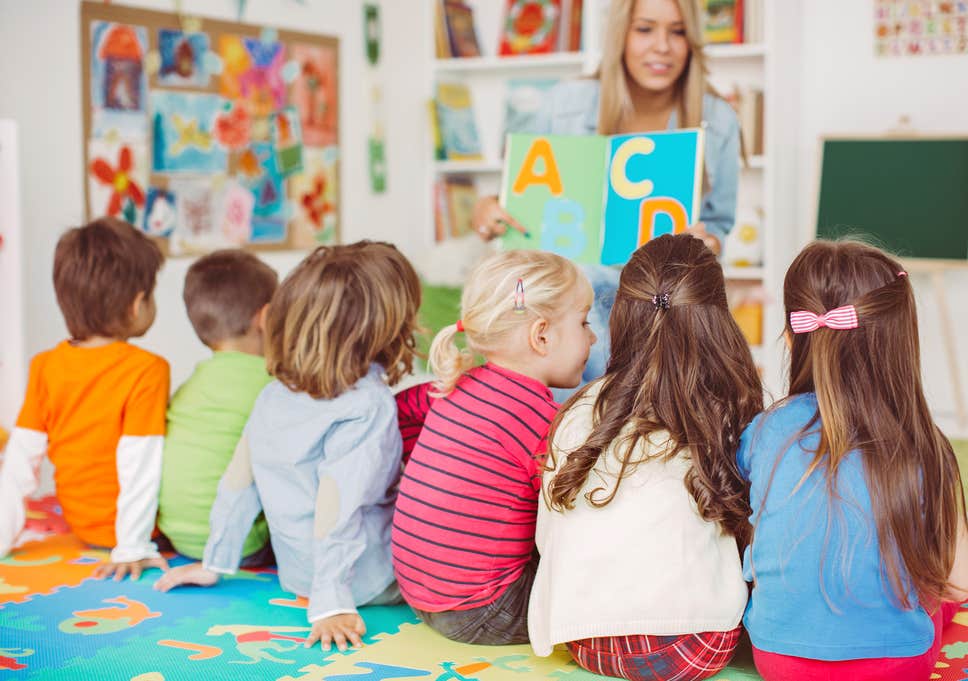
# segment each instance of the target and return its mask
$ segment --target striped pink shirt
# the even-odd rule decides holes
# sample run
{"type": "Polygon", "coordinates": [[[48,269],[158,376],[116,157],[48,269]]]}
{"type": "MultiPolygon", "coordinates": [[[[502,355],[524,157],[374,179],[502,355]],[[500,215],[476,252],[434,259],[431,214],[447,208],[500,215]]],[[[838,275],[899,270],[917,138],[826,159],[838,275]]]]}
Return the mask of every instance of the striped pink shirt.
{"type": "Polygon", "coordinates": [[[534,551],[535,522],[547,432],[558,407],[547,387],[534,379],[489,363],[468,372],[460,379],[451,395],[433,401],[427,394],[431,384],[423,384],[397,395],[401,431],[412,436],[415,425],[423,423],[401,480],[392,529],[392,550],[395,573],[403,596],[412,607],[430,612],[476,608],[494,601],[521,573],[534,551]]]}

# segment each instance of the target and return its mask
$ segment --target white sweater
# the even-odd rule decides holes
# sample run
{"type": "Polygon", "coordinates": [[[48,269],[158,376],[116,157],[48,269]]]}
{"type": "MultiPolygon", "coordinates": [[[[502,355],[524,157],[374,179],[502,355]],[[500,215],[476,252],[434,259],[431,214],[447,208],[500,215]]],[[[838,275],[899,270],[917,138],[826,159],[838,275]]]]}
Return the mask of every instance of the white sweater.
{"type": "MultiPolygon", "coordinates": [[[[642,461],[622,480],[615,498],[603,508],[592,507],[583,496],[592,489],[604,487],[594,498],[600,499],[613,489],[620,462],[613,444],[600,458],[578,496],[573,509],[563,513],[547,508],[547,486],[556,471],[544,473],[544,499],[540,499],[535,540],[541,557],[529,604],[529,636],[536,655],[549,656],[555,644],[587,638],[641,634],[668,635],[731,630],[738,625],[745,609],[748,594],[735,541],[715,524],[703,520],[683,481],[689,466],[687,451],[679,451],[669,461],[661,458],[668,442],[668,434],[661,431],[638,443],[634,460],[642,461]]],[[[551,446],[559,469],[568,453],[583,444],[591,429],[594,402],[600,382],[567,412],[551,446]]]]}

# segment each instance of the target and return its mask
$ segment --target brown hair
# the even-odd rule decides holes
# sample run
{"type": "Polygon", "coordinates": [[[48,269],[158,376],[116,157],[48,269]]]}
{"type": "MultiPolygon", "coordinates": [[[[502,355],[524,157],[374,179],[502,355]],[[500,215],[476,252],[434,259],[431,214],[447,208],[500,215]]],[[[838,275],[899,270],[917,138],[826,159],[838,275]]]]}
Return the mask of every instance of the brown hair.
{"type": "Polygon", "coordinates": [[[829,497],[834,500],[838,466],[851,451],[860,451],[876,525],[883,569],[901,606],[909,609],[908,589],[913,587],[920,603],[930,608],[945,596],[954,557],[959,518],[964,518],[964,500],[958,465],[951,445],[933,422],[922,390],[916,306],[913,290],[899,263],[874,247],[855,241],[816,241],[802,250],[790,267],[784,280],[784,301],[791,344],[790,396],[816,392],[819,412],[803,431],[820,426],[820,441],[804,479],[818,469],[824,472],[829,497]],[[859,326],[849,330],[819,329],[809,333],[793,334],[788,319],[792,311],[810,311],[818,314],[849,304],[856,308],[859,326]]]}
{"type": "MultiPolygon", "coordinates": [[[[667,430],[670,439],[666,457],[671,459],[680,449],[688,448],[691,465],[684,481],[704,520],[717,522],[743,546],[749,538],[749,486],[740,475],[735,457],[741,431],[763,407],[762,389],[750,350],[728,309],[722,269],[711,251],[699,240],[687,234],[660,236],[636,250],[622,272],[610,318],[611,354],[594,407],[593,428],[582,446],[571,452],[547,488],[551,507],[563,511],[571,508],[600,456],[621,436],[621,466],[614,489],[601,500],[595,495],[605,490],[599,487],[585,495],[589,504],[601,508],[614,498],[622,478],[632,471],[635,445],[652,432],[667,430]],[[630,423],[632,431],[627,438],[621,433],[630,423]]],[[[553,422],[548,442],[554,442],[555,433],[567,411],[586,392],[587,387],[570,399],[553,422]]]]}
{"type": "Polygon", "coordinates": [[[306,393],[315,398],[335,398],[368,373],[371,362],[384,366],[390,386],[411,371],[415,348],[414,334],[421,293],[419,280],[409,261],[390,243],[362,241],[348,245],[319,247],[304,259],[283,281],[271,300],[266,323],[266,359],[268,371],[292,390],[306,393]]]}
{"type": "Polygon", "coordinates": [[[157,275],[164,261],[161,251],[152,240],[128,223],[114,217],[102,217],[83,226],[71,229],[61,236],[57,244],[54,257],[53,280],[57,300],[72,339],[80,341],[94,336],[125,337],[130,331],[129,309],[139,292],[147,298],[153,293],[157,275]]]}
{"type": "MultiPolygon", "coordinates": [[[[598,133],[609,135],[619,132],[623,120],[633,113],[633,104],[629,92],[628,75],[624,60],[624,51],[636,0],[611,0],[605,30],[606,39],[603,43],[603,50],[598,75],[601,84],[598,133]]],[[[691,53],[678,85],[678,99],[677,120],[680,128],[695,128],[701,125],[703,118],[703,96],[707,93],[716,94],[706,80],[707,68],[703,45],[701,11],[697,0],[676,0],[682,16],[691,53]]]]}
{"type": "Polygon", "coordinates": [[[278,277],[275,271],[252,254],[240,249],[228,249],[213,252],[199,259],[189,268],[185,280],[183,296],[188,316],[195,331],[202,342],[211,347],[220,342],[245,335],[250,328],[254,317],[270,300],[278,285],[278,277]]]}

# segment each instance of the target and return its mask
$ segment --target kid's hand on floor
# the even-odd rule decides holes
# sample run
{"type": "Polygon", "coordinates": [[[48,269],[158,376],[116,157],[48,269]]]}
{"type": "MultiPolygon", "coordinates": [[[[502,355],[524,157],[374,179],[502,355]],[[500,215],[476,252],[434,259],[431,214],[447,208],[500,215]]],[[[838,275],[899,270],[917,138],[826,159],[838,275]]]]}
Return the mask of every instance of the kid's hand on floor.
{"type": "Polygon", "coordinates": [[[113,573],[115,582],[123,579],[126,575],[130,575],[131,581],[137,581],[140,577],[143,570],[151,568],[159,568],[166,573],[169,569],[167,560],[162,557],[141,559],[137,561],[116,563],[110,562],[103,563],[96,568],[93,574],[94,578],[100,579],[110,577],[113,573]]]}
{"type": "Polygon", "coordinates": [[[201,586],[211,586],[217,583],[219,579],[219,574],[205,569],[201,563],[194,563],[173,568],[167,571],[154,585],[154,589],[162,592],[166,592],[177,586],[189,584],[201,586]]]}
{"type": "Polygon", "coordinates": [[[363,647],[362,637],[366,632],[366,627],[361,617],[357,613],[335,615],[312,623],[312,630],[305,643],[306,648],[312,647],[316,641],[319,641],[323,651],[330,651],[333,642],[341,652],[347,650],[347,641],[351,643],[354,648],[363,647]]]}

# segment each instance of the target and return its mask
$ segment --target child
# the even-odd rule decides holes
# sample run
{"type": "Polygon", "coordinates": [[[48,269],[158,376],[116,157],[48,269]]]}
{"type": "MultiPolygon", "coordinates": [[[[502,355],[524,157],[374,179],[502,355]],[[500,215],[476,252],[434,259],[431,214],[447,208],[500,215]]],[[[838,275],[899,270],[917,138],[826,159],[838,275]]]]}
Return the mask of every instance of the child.
{"type": "Polygon", "coordinates": [[[576,387],[595,338],[586,321],[593,293],[586,279],[572,263],[556,255],[535,251],[509,251],[488,257],[473,270],[461,298],[462,319],[438,333],[430,349],[430,365],[440,380],[433,386],[441,397],[430,403],[427,383],[397,397],[404,431],[414,422],[424,422],[402,480],[393,523],[393,555],[395,572],[404,598],[427,624],[449,638],[462,642],[495,645],[527,642],[527,603],[534,575],[534,524],[546,432],[557,408],[548,387],[576,387]],[[469,349],[486,357],[487,363],[471,370],[472,352],[458,350],[454,342],[457,332],[465,333],[469,349]]]}
{"type": "Polygon", "coordinates": [[[793,262],[784,281],[784,294],[790,350],[790,396],[755,419],[742,436],[737,459],[742,474],[750,480],[754,535],[744,557],[745,575],[754,585],[744,621],[752,639],[756,666],[765,679],[843,678],[851,681],[929,679],[939,652],[941,626],[955,611],[945,600],[963,599],[968,585],[968,557],[961,478],[952,447],[932,421],[921,386],[917,322],[913,289],[899,263],[873,247],[848,241],[810,243],[793,262]]]}
{"type": "Polygon", "coordinates": [[[54,256],[54,289],[71,338],[32,359],[24,403],[11,438],[0,477],[0,557],[7,554],[25,523],[24,499],[38,489],[37,468],[45,452],[54,465],[56,491],[66,522],[81,540],[95,546],[112,547],[110,561],[97,569],[94,576],[139,577],[144,567],[168,568],[151,539],[155,523],[170,369],[164,359],[125,342],[143,335],[155,320],[154,286],[164,258],[156,245],[142,233],[121,220],[105,217],[69,231],[59,239],[54,256]]]}
{"type": "MultiPolygon", "coordinates": [[[[277,273],[253,255],[241,250],[222,250],[200,258],[187,271],[183,295],[189,319],[200,340],[213,351],[212,357],[198,365],[190,378],[175,392],[168,409],[168,423],[163,456],[158,525],[177,552],[197,559],[201,559],[209,531],[209,516],[219,481],[231,458],[258,393],[272,380],[266,371],[263,355],[263,330],[267,306],[278,284],[277,273]]],[[[259,517],[243,544],[244,565],[251,566],[272,562],[264,517],[259,517]]]]}
{"type": "Polygon", "coordinates": [[[735,447],[742,429],[762,407],[762,391],[750,351],[728,310],[722,270],[712,252],[699,239],[685,234],[659,237],[635,251],[622,272],[610,320],[611,354],[604,376],[585,387],[566,404],[551,429],[549,462],[543,485],[545,503],[539,504],[536,543],[541,556],[529,607],[531,643],[537,655],[548,656],[554,644],[566,642],[575,662],[592,673],[635,679],[706,679],[722,670],[733,655],[741,630],[739,624],[748,597],[736,544],[747,541],[749,508],[745,486],[735,465],[735,447]]]}
{"type": "Polygon", "coordinates": [[[259,510],[265,510],[283,588],[309,598],[307,615],[312,628],[306,647],[318,640],[328,650],[332,640],[344,651],[348,640],[359,646],[366,629],[356,609],[357,605],[390,603],[399,600],[390,562],[390,527],[394,490],[400,475],[401,442],[393,396],[388,388],[411,370],[414,347],[413,335],[420,298],[419,281],[408,261],[390,244],[363,242],[351,245],[317,248],[284,280],[271,301],[266,322],[266,360],[274,381],[259,394],[232,460],[220,482],[211,515],[211,530],[202,563],[175,568],[155,584],[162,592],[181,584],[214,585],[220,576],[237,570],[244,541],[259,510]]]}

